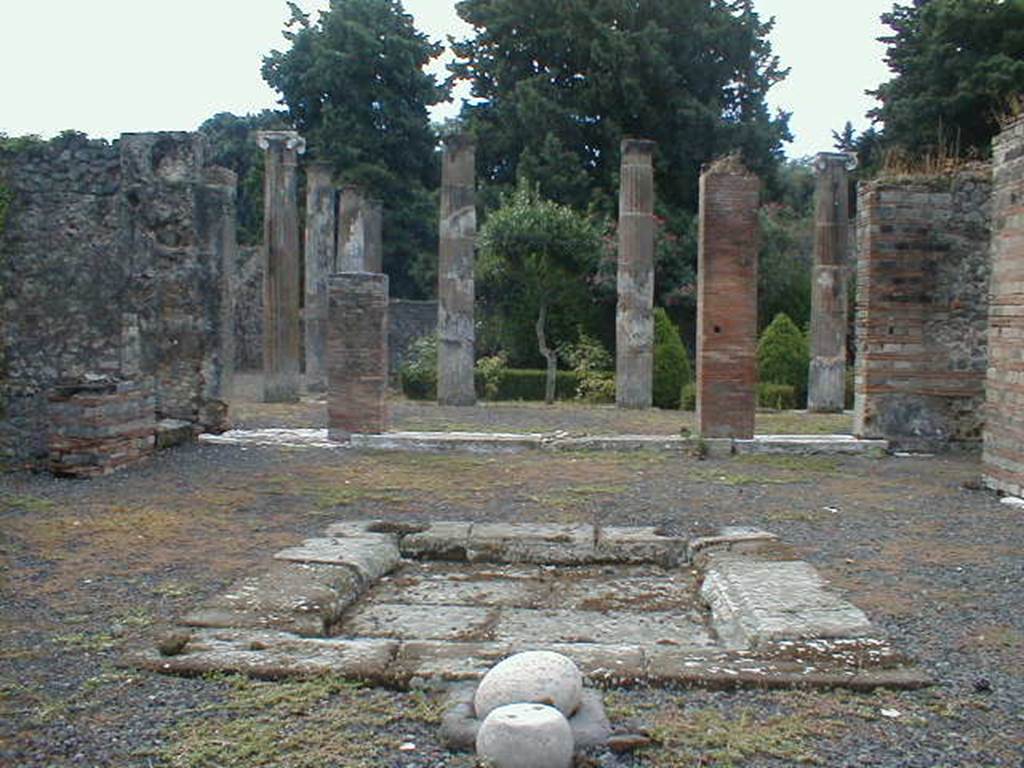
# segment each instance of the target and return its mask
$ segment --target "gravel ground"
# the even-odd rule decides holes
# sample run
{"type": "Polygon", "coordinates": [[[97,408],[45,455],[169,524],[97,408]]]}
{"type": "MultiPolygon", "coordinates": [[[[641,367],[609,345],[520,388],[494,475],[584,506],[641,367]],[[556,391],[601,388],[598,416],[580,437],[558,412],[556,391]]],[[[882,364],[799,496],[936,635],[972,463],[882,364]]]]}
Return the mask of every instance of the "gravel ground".
{"type": "MultiPolygon", "coordinates": [[[[471,766],[469,758],[448,755],[436,741],[440,695],[361,688],[336,679],[297,683],[259,683],[223,676],[186,680],[139,672],[121,664],[128,651],[153,642],[181,613],[245,573],[266,566],[273,551],[317,532],[332,520],[385,516],[404,519],[591,520],[624,524],[668,523],[688,531],[709,524],[751,524],[777,532],[837,585],[939,681],[932,689],[910,693],[780,692],[635,689],[609,691],[605,697],[614,722],[646,728],[659,744],[634,756],[594,755],[594,766],[779,766],[806,763],[841,766],[1023,766],[1024,754],[1024,513],[976,489],[978,458],[969,454],[922,458],[740,457],[719,461],[641,454],[438,456],[188,445],[163,454],[146,464],[113,477],[81,482],[16,472],[0,477],[0,766],[471,766]]],[[[524,432],[551,420],[584,432],[615,417],[572,409],[514,406],[502,411],[494,426],[524,432]]],[[[276,417],[253,406],[239,410],[248,426],[270,425],[276,417]]],[[[445,414],[415,405],[421,419],[445,422],[445,414]]],[[[280,407],[283,418],[304,419],[301,405],[280,407]]]]}

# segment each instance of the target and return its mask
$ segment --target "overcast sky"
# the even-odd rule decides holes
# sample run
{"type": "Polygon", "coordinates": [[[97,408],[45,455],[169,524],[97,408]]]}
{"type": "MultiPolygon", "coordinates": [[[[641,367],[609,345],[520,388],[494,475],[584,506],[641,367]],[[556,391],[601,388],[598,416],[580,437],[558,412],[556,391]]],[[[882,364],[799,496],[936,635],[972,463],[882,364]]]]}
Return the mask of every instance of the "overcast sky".
{"type": "MultiPolygon", "coordinates": [[[[217,111],[244,113],[275,106],[276,96],[262,81],[259,70],[263,54],[287,46],[280,34],[288,14],[285,0],[8,0],[0,0],[0,72],[4,72],[0,101],[0,131],[9,135],[36,134],[49,137],[68,127],[108,139],[128,131],[191,130],[217,111]]],[[[795,139],[786,152],[795,157],[831,149],[831,131],[850,119],[859,130],[868,126],[864,114],[874,103],[863,92],[888,79],[883,47],[874,39],[886,31],[877,18],[894,4],[888,0],[754,0],[763,17],[776,16],[777,24],[772,36],[773,48],[792,72],[786,81],[772,90],[771,105],[792,112],[791,126],[795,139]]],[[[466,36],[470,29],[456,17],[453,0],[404,0],[405,9],[414,16],[417,27],[435,39],[466,36]]],[[[327,7],[327,0],[299,0],[306,11],[327,7]]],[[[439,117],[455,113],[459,104],[442,106],[439,117]]]]}

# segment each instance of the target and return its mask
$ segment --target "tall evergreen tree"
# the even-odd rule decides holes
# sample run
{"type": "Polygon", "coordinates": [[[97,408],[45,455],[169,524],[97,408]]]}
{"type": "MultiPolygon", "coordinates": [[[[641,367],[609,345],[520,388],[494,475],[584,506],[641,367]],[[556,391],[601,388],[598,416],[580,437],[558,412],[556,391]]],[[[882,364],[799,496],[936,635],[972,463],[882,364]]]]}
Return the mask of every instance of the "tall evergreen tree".
{"type": "Polygon", "coordinates": [[[387,223],[384,230],[384,269],[391,275],[393,291],[401,296],[429,290],[436,244],[436,209],[430,192],[439,184],[435,142],[427,108],[445,99],[448,91],[423,69],[443,48],[418,31],[399,0],[331,0],[330,6],[315,22],[291,2],[292,17],[284,34],[291,46],[286,52],[272,51],[263,61],[263,78],[279,93],[293,124],[309,141],[311,155],[332,163],[341,181],[362,185],[369,194],[382,198],[387,223]],[[420,275],[419,286],[408,276],[420,275]]]}
{"type": "Polygon", "coordinates": [[[696,209],[696,182],[701,164],[730,150],[741,149],[748,167],[770,176],[787,133],[787,115],[770,116],[765,95],[785,74],[766,39],[772,23],[762,21],[748,0],[464,0],[456,5],[460,16],[477,30],[475,37],[456,43],[455,77],[470,80],[475,101],[465,108],[464,118],[481,137],[480,165],[486,181],[511,185],[519,174],[538,184],[545,195],[580,207],[593,203],[610,213],[613,209],[620,140],[625,135],[643,136],[659,141],[657,165],[659,198],[673,208],[696,209]],[[564,172],[567,167],[582,169],[586,177],[564,172]]]}
{"type": "Polygon", "coordinates": [[[880,39],[888,45],[887,62],[895,77],[873,92],[882,104],[870,112],[871,118],[884,124],[885,143],[915,152],[939,147],[988,153],[991,138],[998,129],[998,118],[1009,98],[1024,92],[1024,0],[916,0],[909,4],[898,4],[881,18],[894,32],[880,39]]]}

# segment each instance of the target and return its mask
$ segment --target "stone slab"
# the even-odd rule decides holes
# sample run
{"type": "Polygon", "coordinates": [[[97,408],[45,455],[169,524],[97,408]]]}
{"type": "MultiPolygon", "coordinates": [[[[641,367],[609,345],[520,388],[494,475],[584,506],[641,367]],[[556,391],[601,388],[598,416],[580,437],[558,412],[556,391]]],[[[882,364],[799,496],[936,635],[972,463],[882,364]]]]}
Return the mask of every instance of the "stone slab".
{"type": "Polygon", "coordinates": [[[329,565],[277,561],[267,572],[238,580],[225,592],[215,597],[185,617],[183,623],[190,626],[222,628],[226,627],[275,629],[304,636],[325,636],[347,608],[355,602],[364,590],[362,580],[349,568],[329,565]]]}
{"type": "Polygon", "coordinates": [[[448,682],[478,680],[492,667],[504,658],[514,653],[512,647],[504,643],[487,641],[479,642],[457,642],[430,640],[408,640],[403,642],[390,671],[391,678],[406,684],[416,679],[448,682]]]}
{"type": "Polygon", "coordinates": [[[885,440],[862,439],[847,435],[759,435],[751,439],[738,439],[734,441],[734,453],[739,454],[806,454],[855,455],[873,452],[883,452],[889,450],[889,442],[885,440]]]}
{"type": "Polygon", "coordinates": [[[358,538],[321,538],[305,540],[301,546],[285,549],[273,555],[276,560],[305,563],[318,563],[351,567],[368,583],[372,583],[396,567],[400,559],[400,553],[394,541],[384,536],[369,536],[358,538]]]}
{"type": "Polygon", "coordinates": [[[379,435],[365,434],[352,434],[350,444],[353,448],[384,451],[431,451],[442,452],[446,451],[478,453],[512,453],[540,449],[543,435],[537,434],[451,432],[391,432],[379,435]]]}
{"type": "Polygon", "coordinates": [[[465,605],[485,607],[533,607],[547,602],[550,592],[549,586],[534,579],[513,579],[487,573],[473,573],[480,578],[460,578],[458,573],[450,571],[436,572],[425,574],[418,570],[407,573],[400,573],[379,582],[374,591],[374,600],[387,603],[402,603],[416,605],[465,605]]]}
{"type": "Polygon", "coordinates": [[[677,567],[688,560],[688,542],[683,538],[664,535],[655,527],[600,526],[597,534],[596,551],[598,560],[617,563],[653,563],[669,568],[677,567]]]}
{"type": "Polygon", "coordinates": [[[874,629],[864,613],[838,595],[828,590],[825,583],[812,566],[802,561],[766,561],[735,557],[715,558],[706,574],[700,595],[711,608],[713,627],[723,642],[731,648],[756,648],[769,641],[809,638],[858,637],[873,635],[874,629]]]}
{"type": "Polygon", "coordinates": [[[261,679],[278,679],[328,674],[376,682],[388,682],[388,669],[399,648],[399,642],[387,639],[368,639],[302,638],[286,633],[252,630],[207,630],[196,630],[180,654],[166,658],[154,652],[134,660],[137,665],[159,672],[192,675],[222,672],[242,674],[261,679]]]}
{"type": "Polygon", "coordinates": [[[491,632],[496,616],[495,609],[466,605],[416,605],[368,602],[356,608],[343,622],[339,630],[346,636],[363,637],[388,637],[421,640],[475,641],[492,639],[491,632]]]}
{"type": "Polygon", "coordinates": [[[543,610],[506,609],[502,611],[493,632],[495,639],[519,645],[536,643],[539,637],[550,643],[588,643],[649,645],[663,642],[686,647],[705,647],[713,643],[703,625],[700,615],[671,612],[654,612],[543,610]]]}
{"type": "MultiPolygon", "coordinates": [[[[552,592],[546,606],[585,611],[649,611],[693,613],[697,603],[694,578],[690,572],[663,570],[659,568],[648,576],[636,576],[634,570],[606,572],[596,569],[588,569],[589,576],[565,579],[552,584],[552,592]]],[[[531,607],[539,607],[542,603],[536,603],[531,607]]]]}
{"type": "Polygon", "coordinates": [[[467,548],[467,559],[471,562],[530,563],[553,565],[563,565],[593,562],[595,549],[595,531],[592,525],[523,524],[503,523],[477,523],[471,527],[467,548]]]}
{"type": "Polygon", "coordinates": [[[403,536],[400,543],[400,549],[403,556],[420,559],[466,560],[471,524],[464,522],[440,521],[431,524],[427,530],[403,536]]]}

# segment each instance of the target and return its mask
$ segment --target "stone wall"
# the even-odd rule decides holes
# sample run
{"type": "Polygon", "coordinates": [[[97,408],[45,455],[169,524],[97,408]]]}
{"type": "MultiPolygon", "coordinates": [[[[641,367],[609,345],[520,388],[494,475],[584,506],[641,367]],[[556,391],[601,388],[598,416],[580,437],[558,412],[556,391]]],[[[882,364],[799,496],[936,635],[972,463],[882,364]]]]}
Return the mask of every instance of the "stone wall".
{"type": "Polygon", "coordinates": [[[398,372],[412,344],[419,338],[437,331],[438,306],[436,301],[420,301],[400,299],[390,299],[388,313],[389,321],[388,342],[390,379],[397,382],[398,372]]]}
{"type": "Polygon", "coordinates": [[[984,381],[987,363],[986,330],[988,321],[989,239],[991,186],[987,168],[981,167],[942,177],[905,180],[883,180],[860,186],[858,197],[857,352],[855,387],[855,434],[862,437],[884,438],[905,449],[933,450],[954,443],[976,443],[982,438],[984,381]]]}
{"type": "Polygon", "coordinates": [[[58,383],[100,375],[138,380],[143,387],[153,386],[157,415],[184,418],[215,430],[224,424],[224,404],[233,363],[228,325],[230,306],[226,277],[228,263],[234,260],[234,178],[229,172],[204,166],[202,141],[192,133],[132,134],[113,144],[73,135],[0,153],[0,170],[12,198],[5,229],[0,238],[0,289],[4,310],[3,334],[4,376],[0,390],[4,416],[0,423],[0,452],[13,459],[43,458],[47,453],[48,392],[58,383]]]}
{"type": "Polygon", "coordinates": [[[237,370],[258,371],[262,369],[262,348],[263,292],[262,286],[263,266],[262,246],[248,246],[238,248],[235,271],[233,272],[235,309],[234,316],[235,365],[237,370]]]}
{"type": "Polygon", "coordinates": [[[993,146],[992,265],[989,337],[989,361],[987,373],[987,405],[983,455],[985,482],[991,488],[1018,495],[1024,493],[1024,120],[1019,120],[995,139],[993,146]]]}

